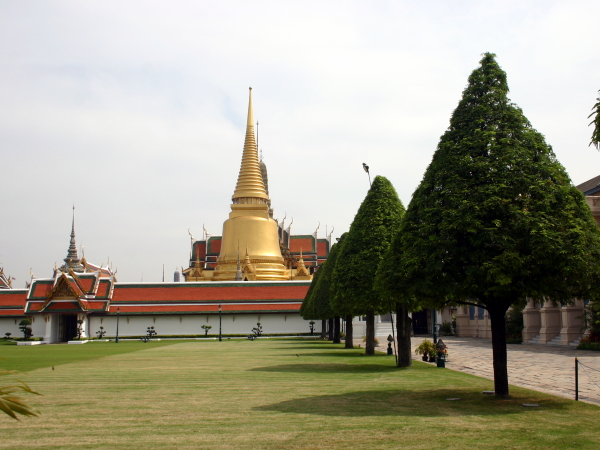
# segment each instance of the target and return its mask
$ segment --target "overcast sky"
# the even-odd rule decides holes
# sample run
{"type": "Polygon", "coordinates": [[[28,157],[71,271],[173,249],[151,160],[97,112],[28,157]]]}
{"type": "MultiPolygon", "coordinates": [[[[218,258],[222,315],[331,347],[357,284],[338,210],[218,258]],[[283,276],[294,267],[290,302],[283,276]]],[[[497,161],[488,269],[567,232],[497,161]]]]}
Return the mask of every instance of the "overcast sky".
{"type": "Polygon", "coordinates": [[[389,177],[405,206],[420,182],[471,73],[485,52],[496,52],[498,62],[507,73],[511,98],[546,138],[576,185],[600,174],[600,154],[588,145],[592,131],[588,118],[600,87],[600,2],[596,1],[323,1],[281,2],[223,1],[0,1],[0,128],[1,178],[0,265],[15,278],[14,287],[24,287],[31,267],[36,277],[50,277],[55,261],[59,266],[67,255],[73,203],[76,207],[77,245],[84,245],[86,258],[96,264],[110,260],[122,281],[161,281],[163,263],[168,281],[176,268],[187,265],[190,241],[187,229],[201,239],[203,223],[211,234],[220,235],[229,212],[243,148],[249,85],[253,87],[255,119],[259,121],[259,141],[269,173],[269,187],[276,218],[293,217],[293,234],[311,234],[321,222],[320,237],[334,225],[334,238],[347,230],[367,191],[369,182],[360,164],[367,162],[373,173],[389,177]]]}

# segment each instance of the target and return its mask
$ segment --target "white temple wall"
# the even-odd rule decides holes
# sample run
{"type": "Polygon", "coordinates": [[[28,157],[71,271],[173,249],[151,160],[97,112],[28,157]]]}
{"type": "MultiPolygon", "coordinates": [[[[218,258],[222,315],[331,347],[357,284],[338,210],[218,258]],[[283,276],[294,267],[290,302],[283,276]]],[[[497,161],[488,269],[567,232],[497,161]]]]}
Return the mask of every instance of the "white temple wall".
{"type": "MultiPolygon", "coordinates": [[[[18,338],[23,337],[23,335],[19,328],[18,324],[25,318],[23,315],[22,317],[10,318],[0,318],[0,338],[4,338],[6,332],[12,333],[10,338],[18,338]]],[[[41,317],[37,317],[32,319],[33,322],[31,326],[34,338],[39,338],[44,336],[46,326],[44,321],[41,317]]]]}
{"type": "MultiPolygon", "coordinates": [[[[145,335],[148,327],[154,326],[158,337],[166,335],[205,335],[201,325],[211,325],[208,336],[217,336],[219,332],[219,315],[195,315],[129,316],[121,315],[119,319],[119,336],[145,335]]],[[[261,323],[264,334],[297,333],[310,333],[309,321],[304,319],[297,313],[282,314],[222,314],[222,334],[245,334],[250,335],[257,322],[261,323]]],[[[107,337],[114,337],[116,333],[116,326],[117,320],[116,316],[91,316],[89,334],[92,338],[97,336],[96,332],[103,326],[107,337]]]]}

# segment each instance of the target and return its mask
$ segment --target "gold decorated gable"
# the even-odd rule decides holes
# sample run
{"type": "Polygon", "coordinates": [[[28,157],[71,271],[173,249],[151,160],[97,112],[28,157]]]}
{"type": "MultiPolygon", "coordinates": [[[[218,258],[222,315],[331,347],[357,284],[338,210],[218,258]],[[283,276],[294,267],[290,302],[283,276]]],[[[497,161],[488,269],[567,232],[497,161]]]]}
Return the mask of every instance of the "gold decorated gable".
{"type": "Polygon", "coordinates": [[[48,299],[59,298],[79,298],[79,294],[74,290],[66,275],[63,272],[59,279],[51,291],[46,295],[48,299]]]}

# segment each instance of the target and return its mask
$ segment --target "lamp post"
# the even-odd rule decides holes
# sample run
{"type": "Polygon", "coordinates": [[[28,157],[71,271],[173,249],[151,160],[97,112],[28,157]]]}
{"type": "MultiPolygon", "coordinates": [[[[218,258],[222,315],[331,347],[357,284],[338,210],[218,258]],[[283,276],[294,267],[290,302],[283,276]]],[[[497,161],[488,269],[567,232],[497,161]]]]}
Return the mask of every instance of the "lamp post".
{"type": "Polygon", "coordinates": [[[438,340],[437,320],[437,312],[435,308],[432,308],[432,325],[433,343],[436,344],[438,340]]]}
{"type": "Polygon", "coordinates": [[[222,306],[220,303],[218,307],[219,313],[219,340],[221,343],[222,339],[222,318],[222,314],[221,316],[222,310],[222,306]]]}
{"type": "Polygon", "coordinates": [[[119,324],[120,308],[117,308],[117,318],[116,333],[116,337],[115,342],[118,343],[119,341],[119,336],[118,332],[119,328],[119,324]]]}
{"type": "Polygon", "coordinates": [[[369,166],[364,163],[363,164],[362,163],[363,167],[363,168],[368,175],[370,185],[372,185],[370,177],[369,166]]]}

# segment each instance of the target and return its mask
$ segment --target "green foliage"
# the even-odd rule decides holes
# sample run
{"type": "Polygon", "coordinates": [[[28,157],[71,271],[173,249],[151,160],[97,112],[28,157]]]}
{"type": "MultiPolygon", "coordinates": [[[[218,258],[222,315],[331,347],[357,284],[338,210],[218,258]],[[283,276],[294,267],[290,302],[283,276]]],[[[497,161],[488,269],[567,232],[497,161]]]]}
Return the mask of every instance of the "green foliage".
{"type": "Polygon", "coordinates": [[[301,308],[300,313],[304,319],[319,320],[326,320],[335,316],[330,304],[332,295],[332,287],[331,282],[332,274],[336,266],[341,245],[348,233],[343,233],[336,244],[333,245],[327,259],[314,274],[313,279],[301,308]]]}
{"type": "Polygon", "coordinates": [[[481,66],[472,73],[462,99],[454,112],[448,129],[441,138],[431,163],[407,210],[396,249],[400,255],[396,289],[423,299],[454,300],[474,299],[486,307],[503,309],[528,297],[539,299],[544,297],[567,302],[590,293],[600,271],[600,234],[582,195],[571,183],[570,179],[541,134],[534,129],[518,107],[509,101],[506,75],[495,61],[494,55],[487,53],[481,61],[481,66]]]}
{"type": "MultiPolygon", "coordinates": [[[[26,416],[39,416],[40,412],[28,404],[23,398],[16,394],[21,393],[40,394],[32,390],[28,385],[21,381],[8,378],[5,382],[0,384],[0,410],[14,419],[20,420],[17,414],[20,414],[26,416]]],[[[18,371],[0,369],[0,377],[10,377],[18,373],[18,371]]]]}
{"type": "Polygon", "coordinates": [[[319,269],[321,273],[313,294],[315,299],[315,309],[320,319],[327,319],[332,318],[337,315],[342,316],[348,314],[348,312],[333,309],[333,300],[334,294],[332,282],[333,274],[340,261],[339,258],[340,251],[348,235],[348,232],[342,234],[335,245],[333,245],[326,263],[319,269]]]}
{"type": "Polygon", "coordinates": [[[584,308],[584,313],[583,317],[584,321],[584,329],[588,329],[588,334],[584,340],[587,342],[594,342],[600,344],[600,302],[596,301],[597,302],[589,302],[584,308]]]}
{"type": "Polygon", "coordinates": [[[594,145],[598,151],[600,148],[600,97],[598,97],[597,102],[592,109],[592,113],[587,117],[590,118],[595,115],[592,121],[589,125],[594,125],[594,130],[592,135],[591,140],[589,145],[594,145]]]}
{"type": "Polygon", "coordinates": [[[321,276],[322,270],[324,266],[328,262],[326,262],[320,266],[318,270],[314,273],[313,278],[306,295],[304,299],[299,312],[302,317],[306,320],[318,320],[320,319],[317,314],[315,306],[314,298],[314,294],[315,288],[321,276]]]}
{"type": "Polygon", "coordinates": [[[427,339],[424,339],[422,343],[418,345],[415,349],[415,354],[425,356],[434,356],[437,354],[437,350],[435,344],[431,341],[427,339]]]}
{"type": "Polygon", "coordinates": [[[205,332],[205,337],[207,336],[209,331],[212,327],[213,326],[207,325],[202,325],[201,327],[205,332]]]}
{"type": "Polygon", "coordinates": [[[24,339],[24,340],[28,340],[33,335],[32,331],[31,326],[32,323],[30,319],[26,318],[22,320],[21,320],[19,324],[19,328],[22,333],[23,333],[24,339]]]}
{"type": "Polygon", "coordinates": [[[449,322],[443,322],[441,325],[441,327],[442,335],[447,336],[451,336],[454,334],[452,324],[449,322]]]}
{"type": "Polygon", "coordinates": [[[506,317],[505,330],[506,328],[506,343],[518,344],[522,343],[522,331],[524,326],[522,309],[518,308],[507,312],[506,317]]]}
{"type": "Polygon", "coordinates": [[[585,350],[600,351],[600,342],[592,341],[591,342],[587,336],[586,338],[582,339],[576,349],[585,350]]]}
{"type": "Polygon", "coordinates": [[[392,184],[384,177],[376,176],[352,223],[350,230],[341,246],[336,266],[333,272],[332,281],[333,296],[330,302],[333,309],[339,316],[367,314],[368,310],[377,313],[388,313],[393,307],[393,300],[381,294],[373,288],[378,267],[398,230],[405,210],[392,184]]]}

